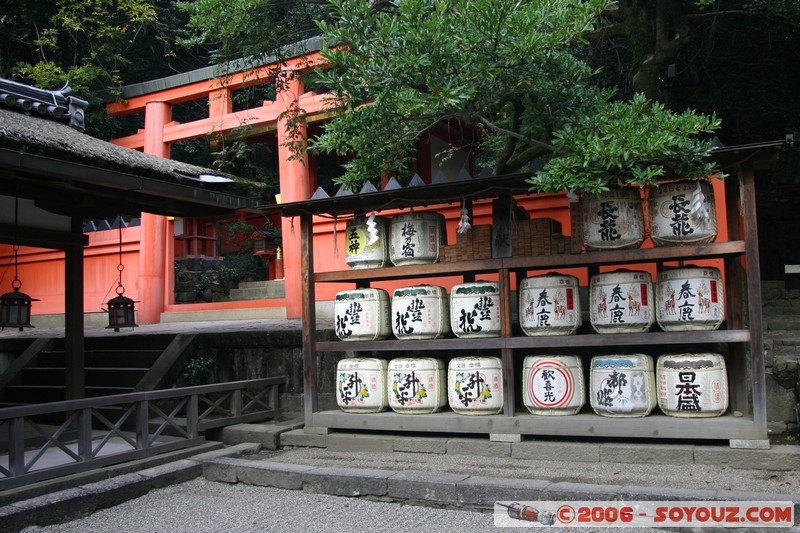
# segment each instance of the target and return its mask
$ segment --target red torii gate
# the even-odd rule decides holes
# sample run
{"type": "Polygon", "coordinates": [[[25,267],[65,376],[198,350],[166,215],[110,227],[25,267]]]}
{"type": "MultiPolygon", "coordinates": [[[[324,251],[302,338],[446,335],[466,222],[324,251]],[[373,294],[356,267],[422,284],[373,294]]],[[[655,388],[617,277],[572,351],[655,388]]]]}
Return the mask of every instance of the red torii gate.
{"type": "MultiPolygon", "coordinates": [[[[317,50],[287,59],[207,78],[129,97],[126,101],[107,104],[107,111],[112,117],[144,112],[144,128],[133,135],[110,140],[115,144],[169,159],[171,143],[219,134],[224,136],[245,125],[263,130],[274,130],[278,139],[279,182],[282,202],[305,201],[311,197],[311,177],[307,156],[294,157],[286,142],[306,141],[306,123],[330,118],[326,103],[333,95],[305,92],[299,74],[323,65],[325,61],[317,50]],[[266,101],[260,107],[233,112],[233,92],[243,87],[276,82],[276,101],[266,101]],[[208,99],[208,117],[185,123],[172,122],[172,105],[200,99],[208,99]],[[288,111],[301,108],[306,120],[291,132],[287,129],[288,111]]],[[[142,323],[157,323],[167,301],[172,302],[172,281],[169,277],[173,261],[172,240],[165,217],[143,213],[141,231],[143,246],[140,252],[141,284],[138,320],[142,323]]],[[[284,219],[282,224],[287,317],[300,317],[302,312],[300,277],[300,233],[292,231],[291,221],[284,219]]]]}

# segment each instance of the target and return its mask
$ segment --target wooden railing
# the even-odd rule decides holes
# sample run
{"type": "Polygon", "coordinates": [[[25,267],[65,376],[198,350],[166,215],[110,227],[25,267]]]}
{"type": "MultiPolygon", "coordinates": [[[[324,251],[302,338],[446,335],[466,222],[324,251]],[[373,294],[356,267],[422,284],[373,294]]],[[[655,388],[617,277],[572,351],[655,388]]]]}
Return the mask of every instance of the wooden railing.
{"type": "Polygon", "coordinates": [[[197,445],[205,441],[201,434],[206,430],[227,425],[265,420],[277,416],[279,386],[287,382],[286,376],[200,386],[143,392],[0,409],[0,464],[0,491],[21,486],[34,482],[151,456],[197,445]]]}

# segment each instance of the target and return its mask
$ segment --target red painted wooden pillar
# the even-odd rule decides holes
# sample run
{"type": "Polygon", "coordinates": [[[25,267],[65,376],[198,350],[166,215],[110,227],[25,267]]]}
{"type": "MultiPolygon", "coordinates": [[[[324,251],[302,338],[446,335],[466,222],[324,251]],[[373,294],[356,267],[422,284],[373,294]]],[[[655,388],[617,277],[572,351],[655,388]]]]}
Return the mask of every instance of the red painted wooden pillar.
{"type": "MultiPolygon", "coordinates": [[[[166,275],[173,267],[166,268],[167,246],[172,245],[172,241],[167,239],[168,226],[166,217],[142,212],[141,224],[139,293],[138,314],[137,320],[141,324],[156,323],[160,322],[160,314],[165,310],[165,297],[166,275]]],[[[144,137],[144,153],[166,158],[170,157],[170,146],[163,141],[164,126],[171,121],[171,107],[168,103],[155,101],[146,103],[144,137]]]]}
{"type": "MultiPolygon", "coordinates": [[[[285,143],[290,142],[306,141],[306,126],[304,122],[296,126],[293,137],[287,126],[291,117],[286,115],[296,108],[298,98],[304,89],[299,73],[289,70],[284,70],[276,81],[277,89],[276,102],[283,113],[278,119],[277,129],[280,185],[281,202],[289,202],[307,200],[311,197],[311,188],[308,165],[308,158],[305,152],[301,158],[293,157],[294,153],[285,143]]],[[[286,311],[289,318],[302,317],[301,252],[300,221],[289,218],[282,218],[283,265],[285,282],[286,311]]]]}

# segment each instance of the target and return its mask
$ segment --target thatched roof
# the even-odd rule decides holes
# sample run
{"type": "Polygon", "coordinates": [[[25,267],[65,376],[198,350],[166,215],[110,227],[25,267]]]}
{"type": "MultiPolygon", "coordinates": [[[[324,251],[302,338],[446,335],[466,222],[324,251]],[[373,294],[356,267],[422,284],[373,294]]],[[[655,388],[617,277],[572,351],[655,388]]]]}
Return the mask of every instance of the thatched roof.
{"type": "Polygon", "coordinates": [[[97,139],[59,122],[0,107],[0,194],[19,194],[19,187],[26,188],[30,194],[37,187],[48,187],[86,194],[95,193],[111,201],[115,199],[130,212],[140,210],[163,214],[181,214],[186,210],[200,214],[206,205],[210,214],[237,209],[254,208],[264,189],[264,185],[214,170],[146,154],[97,139]],[[136,209],[137,199],[142,205],[136,209]],[[46,183],[35,178],[46,178],[46,183]],[[194,208],[186,209],[191,204],[195,204],[194,208]],[[62,183],[53,183],[54,178],[62,183]]]}

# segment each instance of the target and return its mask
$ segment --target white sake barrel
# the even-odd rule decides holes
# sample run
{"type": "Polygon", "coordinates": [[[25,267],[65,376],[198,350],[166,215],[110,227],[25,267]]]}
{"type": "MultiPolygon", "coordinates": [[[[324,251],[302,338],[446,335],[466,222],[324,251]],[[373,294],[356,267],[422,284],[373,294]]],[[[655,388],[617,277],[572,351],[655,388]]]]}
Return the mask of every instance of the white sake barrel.
{"type": "Polygon", "coordinates": [[[572,276],[551,273],[546,275],[526,278],[521,281],[519,288],[519,323],[524,333],[529,336],[562,335],[574,334],[582,324],[581,308],[579,294],[579,284],[578,279],[572,276]]]}
{"type": "Polygon", "coordinates": [[[451,329],[456,336],[463,338],[499,337],[501,333],[501,312],[499,288],[499,282],[478,281],[455,285],[452,289],[450,296],[450,311],[451,329]]]}
{"type": "Polygon", "coordinates": [[[388,399],[386,386],[388,361],[382,359],[372,358],[346,358],[339,361],[337,365],[337,404],[344,412],[367,413],[373,413],[385,410],[388,404],[388,399]]]}
{"type": "Polygon", "coordinates": [[[688,267],[664,270],[658,274],[656,288],[657,312],[656,316],[659,326],[666,331],[686,331],[717,330],[725,319],[724,290],[720,271],[712,267],[688,267]]]}
{"type": "Polygon", "coordinates": [[[649,204],[651,240],[658,246],[707,243],[715,240],[717,233],[717,223],[713,187],[707,180],[685,180],[676,182],[664,183],[651,190],[651,196],[649,204]]]}
{"type": "Polygon", "coordinates": [[[443,337],[449,332],[449,306],[445,289],[439,286],[425,285],[416,286],[396,289],[393,293],[391,304],[392,314],[392,327],[394,335],[399,339],[435,339],[443,337]]]}
{"type": "Polygon", "coordinates": [[[407,414],[428,414],[440,411],[447,403],[444,363],[439,359],[426,357],[418,358],[399,358],[393,359],[389,362],[387,378],[387,385],[389,397],[389,407],[395,412],[407,414]]]}
{"type": "Polygon", "coordinates": [[[345,236],[346,264],[353,269],[380,268],[389,265],[389,218],[375,216],[374,219],[378,240],[370,244],[371,235],[370,235],[366,217],[357,217],[347,222],[345,236]]]}
{"type": "Polygon", "coordinates": [[[653,300],[653,291],[650,274],[645,271],[637,271],[619,270],[614,272],[599,274],[592,277],[590,283],[590,319],[593,329],[598,333],[628,333],[647,332],[650,328],[654,321],[653,300]]]}
{"type": "Polygon", "coordinates": [[[657,404],[653,360],[651,356],[643,354],[631,354],[629,355],[612,355],[596,356],[592,358],[590,373],[591,405],[594,411],[599,415],[613,417],[640,417],[647,416],[657,404]]]}
{"type": "Polygon", "coordinates": [[[530,413],[538,415],[572,415],[578,413],[585,403],[585,392],[582,366],[580,358],[574,355],[539,355],[525,357],[523,364],[522,384],[523,388],[523,403],[530,413]]]}
{"type": "Polygon", "coordinates": [[[657,365],[657,377],[659,386],[658,405],[665,414],[676,417],[713,417],[723,415],[728,407],[728,387],[725,360],[719,353],[701,353],[699,354],[672,354],[659,357],[657,365]]]}
{"type": "Polygon", "coordinates": [[[334,306],[335,324],[335,331],[338,338],[347,341],[363,340],[367,341],[385,339],[392,336],[389,295],[385,290],[376,288],[365,288],[340,292],[336,294],[334,306]]]}
{"type": "Polygon", "coordinates": [[[389,257],[392,263],[397,266],[435,263],[439,260],[439,245],[446,242],[445,217],[439,213],[425,212],[411,212],[398,215],[391,219],[389,257]]]}
{"type": "Polygon", "coordinates": [[[482,356],[480,357],[458,357],[451,360],[448,366],[448,398],[451,409],[458,414],[469,415],[489,415],[502,413],[503,407],[503,387],[502,368],[500,358],[482,356]]]}
{"type": "Polygon", "coordinates": [[[638,248],[644,240],[645,232],[645,227],[640,189],[633,187],[628,188],[614,189],[603,192],[597,197],[585,195],[581,197],[581,208],[583,223],[583,240],[587,250],[608,250],[632,248],[638,248]]]}

